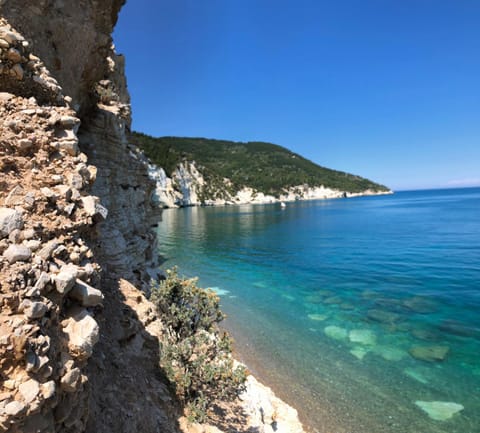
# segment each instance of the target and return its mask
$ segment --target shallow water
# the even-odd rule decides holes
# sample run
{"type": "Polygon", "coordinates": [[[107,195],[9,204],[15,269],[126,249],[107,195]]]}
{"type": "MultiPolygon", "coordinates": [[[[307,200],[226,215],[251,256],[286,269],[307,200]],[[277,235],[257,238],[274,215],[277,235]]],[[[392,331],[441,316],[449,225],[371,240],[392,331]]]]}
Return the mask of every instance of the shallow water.
{"type": "Polygon", "coordinates": [[[432,432],[465,433],[480,432],[480,188],[466,189],[404,192],[386,196],[289,203],[283,210],[278,204],[165,210],[159,228],[160,254],[166,258],[163,268],[178,265],[183,275],[200,277],[200,286],[215,288],[221,296],[223,309],[229,316],[225,325],[234,332],[239,350],[251,369],[274,387],[276,391],[300,410],[304,420],[318,432],[373,433],[379,432],[428,433],[432,432]],[[465,408],[443,421],[432,419],[416,401],[440,401],[460,404],[465,408]]]}

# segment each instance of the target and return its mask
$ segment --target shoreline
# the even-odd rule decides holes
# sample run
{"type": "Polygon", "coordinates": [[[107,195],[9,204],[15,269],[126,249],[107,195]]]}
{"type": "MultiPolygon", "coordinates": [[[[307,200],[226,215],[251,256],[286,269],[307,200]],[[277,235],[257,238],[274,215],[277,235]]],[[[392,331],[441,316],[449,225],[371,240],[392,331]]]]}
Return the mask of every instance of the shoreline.
{"type": "Polygon", "coordinates": [[[263,200],[241,201],[235,202],[231,201],[198,203],[167,206],[159,206],[160,209],[177,209],[197,207],[222,207],[252,205],[280,204],[285,203],[291,203],[307,201],[321,201],[325,200],[363,197],[367,197],[387,195],[392,195],[396,193],[391,190],[386,191],[376,192],[371,191],[359,193],[350,193],[338,191],[338,195],[318,197],[305,197],[283,198],[275,198],[262,201],[263,200]]]}

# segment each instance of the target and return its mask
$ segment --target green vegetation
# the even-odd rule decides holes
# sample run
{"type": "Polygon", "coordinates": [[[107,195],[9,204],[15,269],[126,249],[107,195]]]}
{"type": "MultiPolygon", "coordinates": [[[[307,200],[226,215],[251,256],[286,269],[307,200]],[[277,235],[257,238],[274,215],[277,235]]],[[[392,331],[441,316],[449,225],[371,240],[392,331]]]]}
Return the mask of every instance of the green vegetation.
{"type": "Polygon", "coordinates": [[[178,276],[176,269],[167,271],[167,278],[153,287],[150,298],[156,307],[162,320],[167,325],[167,331],[161,342],[161,355],[160,363],[180,400],[185,404],[190,421],[204,422],[208,417],[208,411],[217,400],[230,401],[235,399],[244,388],[246,373],[244,366],[235,367],[232,355],[232,341],[225,332],[221,336],[217,324],[225,317],[219,308],[219,297],[212,291],[196,287],[196,279],[183,279],[178,276]]]}
{"type": "Polygon", "coordinates": [[[131,141],[139,146],[154,163],[163,168],[169,177],[181,161],[195,161],[206,179],[213,186],[212,190],[225,190],[224,177],[232,181],[232,188],[238,190],[245,186],[250,187],[267,194],[279,195],[283,189],[300,185],[307,184],[312,187],[321,185],[335,189],[355,193],[369,189],[377,191],[385,191],[389,188],[358,176],[322,167],[278,145],[261,142],[250,142],[246,143],[200,138],[163,137],[159,138],[154,138],[144,134],[134,132],[131,137],[131,141]]]}

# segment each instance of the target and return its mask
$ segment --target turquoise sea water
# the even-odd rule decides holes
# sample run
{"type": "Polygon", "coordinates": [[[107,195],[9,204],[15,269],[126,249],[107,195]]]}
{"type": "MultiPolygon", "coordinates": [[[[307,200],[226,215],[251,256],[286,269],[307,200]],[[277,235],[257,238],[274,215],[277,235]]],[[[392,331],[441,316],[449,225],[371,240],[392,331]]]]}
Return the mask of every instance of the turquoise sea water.
{"type": "Polygon", "coordinates": [[[402,192],[387,196],[288,203],[284,210],[277,204],[164,210],[159,230],[160,253],[166,260],[162,267],[178,266],[182,275],[199,277],[200,286],[214,288],[221,296],[223,309],[229,315],[226,325],[234,334],[240,354],[252,371],[269,384],[284,398],[299,409],[303,419],[314,431],[334,433],[480,433],[480,188],[402,192]],[[433,420],[417,401],[459,403],[464,409],[445,420],[433,420]]]}

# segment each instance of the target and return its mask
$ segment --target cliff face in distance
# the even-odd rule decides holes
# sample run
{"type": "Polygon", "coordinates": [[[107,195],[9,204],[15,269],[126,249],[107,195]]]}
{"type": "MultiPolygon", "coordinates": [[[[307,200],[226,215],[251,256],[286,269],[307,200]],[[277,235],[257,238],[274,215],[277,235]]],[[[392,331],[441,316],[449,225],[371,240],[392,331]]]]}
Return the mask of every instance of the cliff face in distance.
{"type": "MultiPolygon", "coordinates": [[[[126,139],[130,123],[130,106],[123,69],[123,58],[114,53],[110,36],[123,0],[0,0],[0,394],[0,431],[16,432],[176,432],[180,431],[219,432],[214,426],[187,426],[181,422],[181,408],[174,399],[159,368],[159,338],[165,327],[140,289],[146,289],[156,266],[155,237],[151,230],[152,224],[159,220],[158,208],[151,198],[155,185],[148,177],[148,160],[126,139]]],[[[240,412],[244,422],[225,420],[225,426],[240,431],[281,432],[302,432],[295,412],[251,379],[249,383],[250,396],[240,412]]]]}
{"type": "Polygon", "coordinates": [[[168,207],[179,206],[257,203],[346,197],[392,193],[387,187],[358,176],[320,166],[281,146],[263,142],[238,142],[200,138],[166,137],[155,138],[141,133],[133,133],[130,140],[139,146],[153,163],[150,169],[151,178],[155,181],[157,202],[162,206],[168,207]]]}

